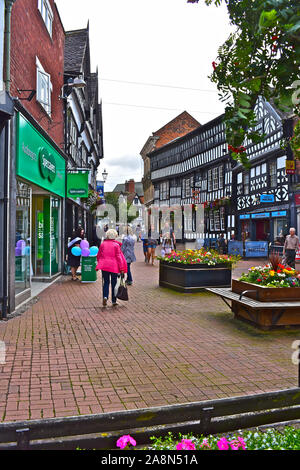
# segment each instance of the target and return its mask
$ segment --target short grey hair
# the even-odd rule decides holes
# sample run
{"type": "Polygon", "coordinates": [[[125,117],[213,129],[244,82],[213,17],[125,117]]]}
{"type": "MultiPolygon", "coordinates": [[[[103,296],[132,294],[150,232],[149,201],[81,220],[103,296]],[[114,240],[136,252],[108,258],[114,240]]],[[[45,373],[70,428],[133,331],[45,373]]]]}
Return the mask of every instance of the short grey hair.
{"type": "Polygon", "coordinates": [[[117,231],[113,229],[109,229],[106,233],[106,238],[109,239],[115,240],[118,236],[118,235],[117,231]]]}

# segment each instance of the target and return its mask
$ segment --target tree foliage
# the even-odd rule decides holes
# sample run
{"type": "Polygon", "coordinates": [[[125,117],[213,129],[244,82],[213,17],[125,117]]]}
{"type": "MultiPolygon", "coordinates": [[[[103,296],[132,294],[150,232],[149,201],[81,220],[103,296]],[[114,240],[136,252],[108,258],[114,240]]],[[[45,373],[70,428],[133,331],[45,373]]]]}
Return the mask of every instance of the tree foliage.
{"type": "MultiPolygon", "coordinates": [[[[226,136],[232,156],[245,166],[249,166],[245,145],[252,142],[257,143],[263,141],[265,136],[256,128],[257,124],[254,108],[258,98],[262,96],[276,105],[278,109],[290,116],[300,116],[300,3],[287,0],[204,0],[207,5],[214,4],[219,7],[224,2],[227,7],[231,24],[236,27],[235,30],[218,50],[218,56],[212,64],[213,70],[210,78],[217,85],[219,96],[225,107],[226,136]]],[[[294,137],[289,141],[296,157],[300,159],[300,124],[295,127],[294,137]]]]}

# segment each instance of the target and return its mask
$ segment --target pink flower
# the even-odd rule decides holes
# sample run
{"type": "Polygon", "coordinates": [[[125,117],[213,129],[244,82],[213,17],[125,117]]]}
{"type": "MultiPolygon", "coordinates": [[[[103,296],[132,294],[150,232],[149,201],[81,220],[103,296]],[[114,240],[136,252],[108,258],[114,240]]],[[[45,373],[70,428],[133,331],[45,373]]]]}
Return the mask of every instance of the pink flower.
{"type": "Polygon", "coordinates": [[[226,438],[225,437],[221,438],[217,443],[217,447],[218,445],[219,450],[229,450],[229,444],[226,438]]]}
{"type": "Polygon", "coordinates": [[[116,442],[117,447],[120,447],[120,449],[123,449],[129,444],[133,445],[131,446],[136,446],[136,441],[129,435],[123,435],[122,437],[118,439],[117,444],[116,442]]]}
{"type": "Polygon", "coordinates": [[[242,447],[244,451],[246,449],[246,445],[244,439],[240,437],[239,437],[235,440],[233,440],[229,442],[230,446],[232,450],[239,450],[240,447],[242,447]]]}
{"type": "Polygon", "coordinates": [[[195,445],[191,440],[187,439],[182,439],[182,441],[177,444],[176,449],[177,450],[195,450],[195,445]]]}

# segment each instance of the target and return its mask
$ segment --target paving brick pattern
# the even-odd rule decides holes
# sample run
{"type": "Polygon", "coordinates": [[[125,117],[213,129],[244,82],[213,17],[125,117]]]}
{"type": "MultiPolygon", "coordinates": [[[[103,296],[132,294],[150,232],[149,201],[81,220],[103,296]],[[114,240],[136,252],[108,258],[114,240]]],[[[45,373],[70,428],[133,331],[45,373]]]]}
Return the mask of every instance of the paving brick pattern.
{"type": "MultiPolygon", "coordinates": [[[[263,332],[234,319],[230,310],[220,298],[208,293],[190,294],[175,293],[158,287],[158,266],[145,265],[141,251],[141,244],[137,244],[138,260],[133,266],[134,285],[129,288],[130,301],[115,308],[102,309],[101,286],[101,275],[95,284],[74,283],[66,276],[39,295],[39,301],[28,307],[26,312],[7,321],[0,321],[0,339],[6,344],[6,363],[0,366],[0,421],[9,421],[70,416],[165,405],[264,392],[297,386],[297,368],[291,361],[292,350],[291,345],[300,335],[296,330],[287,331],[263,332]]],[[[247,269],[252,262],[240,262],[235,274],[247,269]]]]}

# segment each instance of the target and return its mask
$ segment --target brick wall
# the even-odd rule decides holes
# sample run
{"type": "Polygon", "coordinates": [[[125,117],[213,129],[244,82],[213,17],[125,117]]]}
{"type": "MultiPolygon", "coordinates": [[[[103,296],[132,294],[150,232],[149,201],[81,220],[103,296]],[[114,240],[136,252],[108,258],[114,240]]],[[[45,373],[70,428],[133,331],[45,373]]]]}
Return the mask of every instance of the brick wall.
{"type": "Polygon", "coordinates": [[[187,134],[200,126],[200,123],[195,119],[187,112],[182,113],[157,131],[153,133],[154,136],[159,137],[155,145],[155,149],[159,148],[165,145],[175,139],[183,136],[187,134]]]}
{"type": "Polygon", "coordinates": [[[64,134],[63,101],[59,99],[63,82],[64,60],[64,43],[65,37],[64,30],[57,11],[54,0],[49,0],[54,15],[52,37],[49,35],[43,19],[38,8],[38,0],[19,0],[14,3],[12,10],[11,31],[11,95],[15,97],[26,97],[28,93],[19,94],[17,89],[36,89],[36,80],[37,76],[36,69],[36,56],[38,58],[45,71],[50,74],[53,88],[51,98],[51,118],[37,101],[35,96],[31,102],[25,101],[21,101],[22,105],[27,109],[56,143],[63,150],[64,134]]]}

